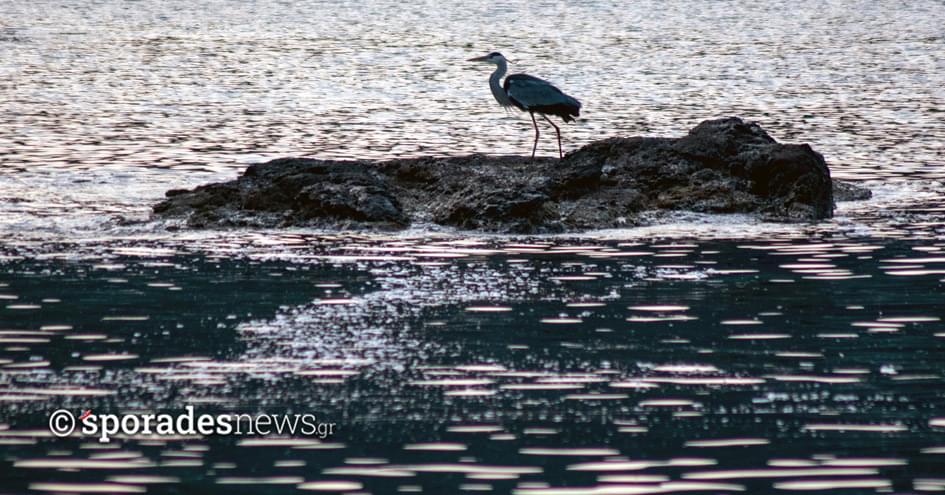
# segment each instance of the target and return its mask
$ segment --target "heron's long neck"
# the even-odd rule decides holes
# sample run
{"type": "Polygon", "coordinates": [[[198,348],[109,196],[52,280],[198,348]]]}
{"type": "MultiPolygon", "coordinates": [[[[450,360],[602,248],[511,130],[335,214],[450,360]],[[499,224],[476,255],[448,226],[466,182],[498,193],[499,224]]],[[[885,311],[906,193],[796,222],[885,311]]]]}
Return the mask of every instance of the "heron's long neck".
{"type": "Polygon", "coordinates": [[[512,104],[502,86],[501,81],[507,70],[507,65],[505,61],[500,61],[496,69],[490,77],[489,81],[491,90],[496,100],[503,106],[511,106],[512,104]]]}

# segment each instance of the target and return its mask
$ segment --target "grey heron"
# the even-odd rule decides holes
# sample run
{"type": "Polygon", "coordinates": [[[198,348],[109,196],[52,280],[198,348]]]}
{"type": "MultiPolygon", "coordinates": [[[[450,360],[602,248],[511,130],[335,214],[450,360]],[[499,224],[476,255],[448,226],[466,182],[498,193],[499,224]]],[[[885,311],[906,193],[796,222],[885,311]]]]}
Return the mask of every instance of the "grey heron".
{"type": "Polygon", "coordinates": [[[534,158],[540,134],[535,117],[536,113],[542,116],[556,131],[559,148],[559,157],[563,159],[560,128],[549,119],[548,115],[560,116],[565,122],[570,122],[580,115],[581,103],[576,99],[566,94],[547,81],[527,74],[513,74],[508,76],[500,86],[500,81],[507,71],[509,61],[500,52],[492,52],[486,55],[469,59],[468,61],[483,62],[497,65],[496,70],[490,75],[489,84],[493,95],[500,105],[506,108],[513,106],[530,114],[535,130],[535,140],[531,157],[534,158]]]}

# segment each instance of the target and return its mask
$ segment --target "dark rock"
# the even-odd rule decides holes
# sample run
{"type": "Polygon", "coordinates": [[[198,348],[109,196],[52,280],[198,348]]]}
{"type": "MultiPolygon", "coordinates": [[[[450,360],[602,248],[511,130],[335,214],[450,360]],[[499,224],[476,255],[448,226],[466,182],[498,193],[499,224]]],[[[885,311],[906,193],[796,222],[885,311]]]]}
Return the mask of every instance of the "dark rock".
{"type": "Polygon", "coordinates": [[[166,217],[186,216],[191,227],[236,226],[282,226],[305,225],[353,228],[367,227],[398,228],[408,225],[409,221],[396,197],[392,195],[387,178],[374,167],[354,166],[350,163],[297,159],[278,159],[267,163],[250,166],[238,180],[225,183],[201,186],[185,194],[175,190],[167,192],[168,199],[153,208],[156,215],[166,217]]]}
{"type": "MultiPolygon", "coordinates": [[[[235,181],[198,187],[191,191],[172,190],[153,210],[159,218],[186,218],[190,227],[306,225],[315,227],[393,229],[420,221],[468,229],[500,232],[537,233],[618,227],[636,223],[640,212],[656,209],[676,209],[722,213],[757,213],[766,219],[782,221],[814,221],[832,216],[834,197],[830,174],[823,157],[806,145],[787,145],[778,143],[755,124],[733,118],[705,121],[681,138],[608,138],[588,145],[560,159],[501,156],[428,157],[381,162],[281,159],[251,166],[235,181]]],[[[844,199],[853,190],[842,184],[844,199]]]]}
{"type": "Polygon", "coordinates": [[[872,196],[872,192],[867,188],[851,183],[837,180],[833,180],[833,191],[835,202],[869,200],[872,196]]]}

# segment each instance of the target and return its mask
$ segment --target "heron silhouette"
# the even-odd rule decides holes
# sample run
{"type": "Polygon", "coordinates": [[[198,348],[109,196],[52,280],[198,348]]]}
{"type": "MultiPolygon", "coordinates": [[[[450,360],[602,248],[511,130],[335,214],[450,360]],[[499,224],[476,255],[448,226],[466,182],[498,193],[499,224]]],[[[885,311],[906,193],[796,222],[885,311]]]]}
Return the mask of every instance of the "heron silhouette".
{"type": "Polygon", "coordinates": [[[581,102],[566,94],[547,81],[527,74],[512,74],[505,78],[504,83],[500,84],[500,81],[507,71],[509,62],[500,52],[492,52],[486,55],[469,59],[468,61],[491,63],[497,66],[488,81],[493,95],[500,105],[506,108],[513,106],[530,114],[535,130],[535,138],[532,154],[534,159],[540,134],[535,117],[536,113],[542,116],[556,130],[559,150],[559,158],[563,158],[560,128],[547,117],[551,115],[560,117],[566,122],[571,122],[580,114],[581,102]]]}

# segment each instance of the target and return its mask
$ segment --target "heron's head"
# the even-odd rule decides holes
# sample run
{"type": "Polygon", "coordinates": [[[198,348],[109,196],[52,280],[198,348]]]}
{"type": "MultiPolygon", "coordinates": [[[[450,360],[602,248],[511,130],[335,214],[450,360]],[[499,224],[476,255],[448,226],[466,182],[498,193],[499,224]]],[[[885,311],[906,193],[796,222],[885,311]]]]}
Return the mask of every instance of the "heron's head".
{"type": "Polygon", "coordinates": [[[502,62],[509,62],[501,53],[497,52],[492,52],[486,55],[469,59],[468,61],[489,63],[498,65],[502,62]]]}

